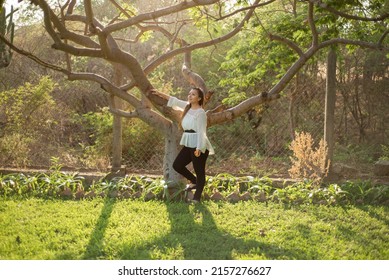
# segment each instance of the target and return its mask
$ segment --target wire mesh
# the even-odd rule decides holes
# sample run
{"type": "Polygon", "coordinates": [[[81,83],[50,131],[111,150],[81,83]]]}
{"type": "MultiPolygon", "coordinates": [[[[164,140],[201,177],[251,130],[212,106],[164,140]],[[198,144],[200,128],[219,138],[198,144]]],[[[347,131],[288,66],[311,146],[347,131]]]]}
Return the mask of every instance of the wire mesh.
{"type": "MultiPolygon", "coordinates": [[[[290,159],[292,152],[289,148],[295,132],[309,132],[317,144],[323,138],[324,132],[325,104],[325,86],[317,85],[309,91],[306,90],[295,96],[284,96],[271,103],[251,111],[233,121],[208,128],[208,136],[215,149],[215,155],[209,156],[207,164],[207,174],[213,174],[228,173],[236,175],[275,176],[288,176],[288,170],[291,166],[290,159]]],[[[385,145],[384,137],[373,142],[359,142],[357,135],[357,124],[353,124],[352,117],[349,121],[347,130],[341,128],[344,122],[341,116],[344,112],[342,107],[338,105],[336,112],[336,135],[337,143],[335,153],[335,162],[350,165],[354,164],[354,168],[366,168],[367,165],[372,167],[379,154],[380,145],[385,145]],[[346,130],[349,134],[347,143],[340,143],[338,139],[343,139],[346,130]],[[365,155],[358,158],[357,151],[365,155]]],[[[130,171],[137,172],[161,174],[164,148],[163,136],[154,132],[150,137],[156,137],[158,141],[142,138],[141,152],[147,154],[154,151],[145,161],[141,161],[141,157],[127,159],[125,163],[130,171]]],[[[385,126],[380,133],[388,134],[388,130],[385,126]]],[[[338,103],[342,100],[342,96],[338,96],[338,103]]],[[[389,105],[381,105],[389,109],[389,105]]]]}

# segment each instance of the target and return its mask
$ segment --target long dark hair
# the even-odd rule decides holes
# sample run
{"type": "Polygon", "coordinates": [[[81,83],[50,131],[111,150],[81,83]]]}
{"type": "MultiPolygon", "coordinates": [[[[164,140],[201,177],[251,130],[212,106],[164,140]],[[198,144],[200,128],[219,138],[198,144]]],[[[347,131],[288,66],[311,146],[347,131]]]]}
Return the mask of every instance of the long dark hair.
{"type": "MultiPolygon", "coordinates": [[[[202,108],[204,100],[204,93],[202,89],[198,87],[195,87],[190,90],[196,90],[198,94],[199,99],[200,97],[199,104],[202,108]]],[[[184,109],[181,120],[182,122],[182,120],[185,116],[191,107],[191,106],[190,102],[184,109]]]]}

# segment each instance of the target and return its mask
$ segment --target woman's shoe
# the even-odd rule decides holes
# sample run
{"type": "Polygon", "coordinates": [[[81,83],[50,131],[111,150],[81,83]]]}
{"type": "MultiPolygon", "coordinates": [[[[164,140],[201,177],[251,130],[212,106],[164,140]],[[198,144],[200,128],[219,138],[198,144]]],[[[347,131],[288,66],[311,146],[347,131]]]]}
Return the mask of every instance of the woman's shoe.
{"type": "Polygon", "coordinates": [[[188,184],[184,190],[185,191],[190,191],[196,189],[196,184],[188,184]]]}

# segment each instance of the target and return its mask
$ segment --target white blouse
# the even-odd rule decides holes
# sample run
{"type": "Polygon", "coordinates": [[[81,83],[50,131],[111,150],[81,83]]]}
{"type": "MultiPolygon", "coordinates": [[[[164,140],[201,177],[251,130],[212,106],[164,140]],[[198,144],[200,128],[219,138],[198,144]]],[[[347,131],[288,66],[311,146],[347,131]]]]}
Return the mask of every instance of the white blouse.
{"type": "MultiPolygon", "coordinates": [[[[189,109],[189,110],[183,119],[181,125],[184,130],[194,130],[196,133],[190,133],[184,132],[181,139],[180,144],[190,148],[195,148],[199,150],[203,153],[208,150],[210,155],[214,154],[214,150],[206,134],[207,121],[207,117],[205,112],[203,108],[197,109],[189,109]]],[[[167,106],[171,107],[176,110],[184,110],[188,103],[175,97],[170,96],[168,101],[167,106]]]]}

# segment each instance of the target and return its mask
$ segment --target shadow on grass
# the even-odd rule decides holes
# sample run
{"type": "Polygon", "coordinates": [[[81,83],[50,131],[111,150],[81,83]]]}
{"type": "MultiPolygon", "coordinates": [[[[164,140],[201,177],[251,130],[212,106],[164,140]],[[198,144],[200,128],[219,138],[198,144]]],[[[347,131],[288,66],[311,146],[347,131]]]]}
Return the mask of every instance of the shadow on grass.
{"type": "MultiPolygon", "coordinates": [[[[209,260],[250,259],[304,259],[304,252],[297,248],[291,249],[283,247],[279,244],[260,241],[260,236],[254,239],[245,238],[244,236],[234,236],[228,231],[218,228],[213,216],[218,214],[216,213],[212,214],[209,210],[205,203],[192,206],[179,202],[167,202],[165,203],[170,224],[170,232],[165,232],[158,237],[140,244],[127,243],[123,236],[123,243],[117,247],[113,257],[116,259],[139,260],[164,259],[209,260]]],[[[105,259],[107,256],[105,241],[105,233],[109,223],[116,201],[113,199],[105,199],[99,218],[97,220],[84,253],[80,259],[105,259]]],[[[57,259],[72,259],[72,256],[60,255],[57,259]]],[[[306,228],[301,234],[308,235],[306,228]]],[[[228,225],[229,229],[233,226],[228,225]]]]}
{"type": "Polygon", "coordinates": [[[140,246],[125,245],[119,254],[121,259],[166,259],[207,260],[252,259],[272,259],[280,256],[285,256],[292,259],[296,257],[295,251],[285,250],[277,246],[251,239],[247,239],[233,236],[228,232],[218,228],[210,211],[205,205],[201,204],[190,206],[185,204],[184,208],[182,203],[166,203],[171,229],[169,233],[145,243],[140,246]],[[194,206],[194,209],[189,208],[194,206]]]}
{"type": "Polygon", "coordinates": [[[103,243],[104,239],[104,235],[109,222],[110,217],[116,200],[108,198],[106,198],[100,215],[97,221],[94,229],[92,233],[84,254],[82,259],[96,259],[100,258],[99,256],[105,256],[104,249],[104,245],[103,243]]]}
{"type": "Polygon", "coordinates": [[[389,206],[384,207],[384,214],[379,213],[376,209],[367,205],[361,205],[356,207],[359,209],[365,212],[372,218],[382,222],[387,226],[389,227],[389,206]]]}

